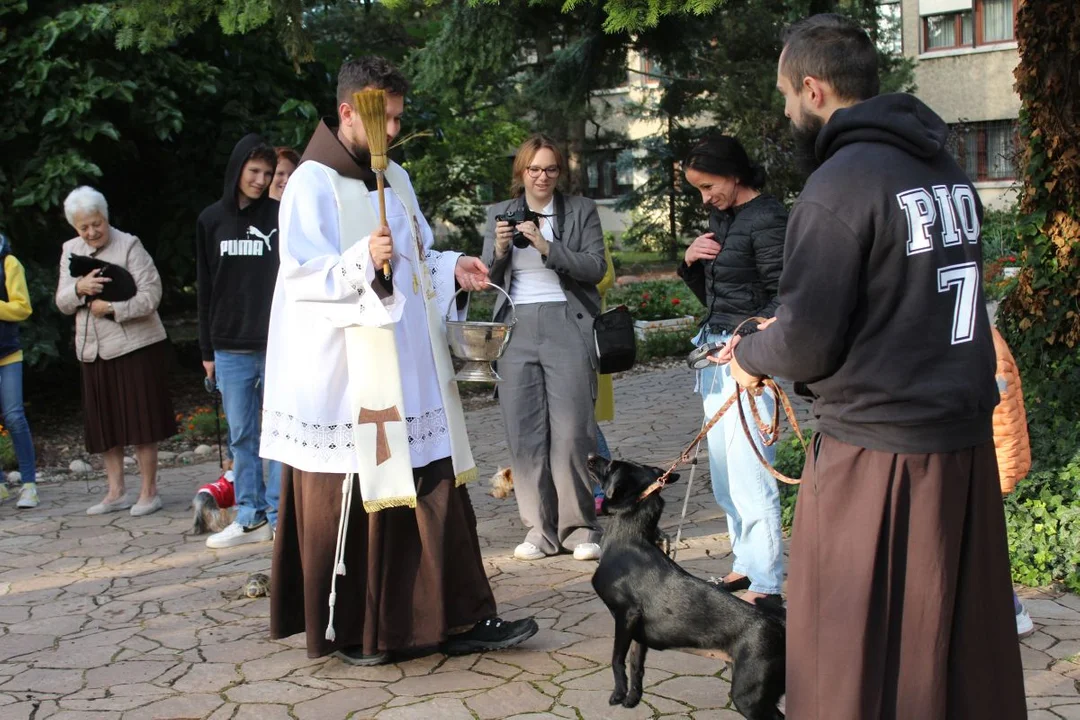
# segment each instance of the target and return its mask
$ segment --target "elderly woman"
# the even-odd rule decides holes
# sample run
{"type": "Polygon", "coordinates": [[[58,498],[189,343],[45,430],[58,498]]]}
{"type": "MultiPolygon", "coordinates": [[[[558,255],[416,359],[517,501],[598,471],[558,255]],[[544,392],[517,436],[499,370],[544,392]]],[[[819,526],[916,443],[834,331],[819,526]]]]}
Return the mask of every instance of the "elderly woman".
{"type": "MultiPolygon", "coordinates": [[[[498,391],[507,434],[519,512],[529,532],[513,553],[520,560],[534,560],[568,551],[579,561],[598,560],[601,530],[596,518],[594,495],[586,464],[588,455],[597,448],[594,402],[597,395],[597,362],[591,324],[601,305],[597,285],[605,275],[604,241],[596,204],[588,198],[561,195],[556,188],[566,166],[558,147],[544,135],[534,135],[519,147],[513,165],[513,199],[495,204],[488,213],[483,260],[490,268],[491,281],[506,289],[516,306],[517,325],[498,368],[503,380],[498,391]],[[512,224],[501,219],[510,214],[522,221],[512,224]]],[[[495,320],[508,320],[511,307],[500,294],[495,306],[495,320]]]]}
{"type": "Polygon", "coordinates": [[[157,444],[175,434],[176,425],[167,386],[167,335],[156,311],[162,294],[160,277],[152,259],[137,237],[110,227],[106,200],[100,192],[85,186],[72,191],[64,201],[65,217],[79,235],[63,244],[55,302],[62,313],[76,316],[76,354],[82,365],[83,405],[87,452],[103,454],[109,487],[105,497],[86,511],[92,516],[130,508],[131,516],[151,514],[163,507],[156,488],[157,444]],[[76,277],[71,272],[72,256],[89,256],[125,269],[134,280],[135,295],[122,301],[109,301],[99,297],[111,281],[98,268],[76,277]],[[134,446],[142,478],[142,489],[134,506],[125,494],[123,447],[134,446]]]}

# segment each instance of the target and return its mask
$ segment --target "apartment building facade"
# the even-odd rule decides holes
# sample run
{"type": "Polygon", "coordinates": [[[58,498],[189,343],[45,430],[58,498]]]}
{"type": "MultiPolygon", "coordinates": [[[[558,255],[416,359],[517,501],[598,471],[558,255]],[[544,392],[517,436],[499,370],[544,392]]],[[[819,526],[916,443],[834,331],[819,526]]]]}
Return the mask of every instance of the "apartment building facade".
{"type": "Polygon", "coordinates": [[[916,94],[952,126],[951,150],[973,180],[985,206],[1002,209],[1015,202],[1019,186],[1017,122],[1021,101],[1014,88],[1013,72],[1019,61],[1015,31],[1017,10],[1021,0],[904,0],[882,4],[901,7],[903,53],[915,62],[916,94]]]}

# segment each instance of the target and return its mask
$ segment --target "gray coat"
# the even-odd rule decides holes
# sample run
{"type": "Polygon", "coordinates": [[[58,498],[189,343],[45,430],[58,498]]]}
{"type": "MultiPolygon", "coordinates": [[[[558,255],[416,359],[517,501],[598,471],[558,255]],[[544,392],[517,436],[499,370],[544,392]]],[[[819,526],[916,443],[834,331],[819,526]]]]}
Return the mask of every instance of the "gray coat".
{"type": "MultiPolygon", "coordinates": [[[[566,212],[561,237],[550,243],[550,253],[545,259],[546,266],[557,273],[566,297],[569,310],[585,340],[586,347],[593,348],[589,358],[595,369],[597,362],[593,332],[593,318],[600,305],[600,299],[596,287],[606,273],[603,233],[595,202],[585,197],[564,195],[566,212]],[[587,305],[579,298],[582,294],[588,298],[592,305],[587,305]]],[[[512,205],[522,202],[520,197],[494,204],[488,211],[482,259],[490,270],[490,280],[510,293],[513,250],[497,261],[494,257],[496,215],[505,214],[512,205]]],[[[494,307],[494,321],[503,322],[510,306],[500,292],[494,307]]],[[[557,218],[551,218],[557,235],[557,218]]]]}

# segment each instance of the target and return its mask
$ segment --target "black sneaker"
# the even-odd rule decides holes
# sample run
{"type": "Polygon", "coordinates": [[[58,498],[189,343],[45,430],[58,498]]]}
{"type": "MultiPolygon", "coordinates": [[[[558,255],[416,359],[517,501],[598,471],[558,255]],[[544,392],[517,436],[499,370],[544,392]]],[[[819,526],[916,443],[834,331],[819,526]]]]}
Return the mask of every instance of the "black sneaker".
{"type": "Polygon", "coordinates": [[[538,632],[538,626],[534,619],[529,618],[513,621],[505,621],[496,617],[477,623],[471,630],[448,637],[441,650],[447,655],[462,655],[510,648],[520,644],[538,632]]]}
{"type": "Polygon", "coordinates": [[[355,666],[376,666],[386,664],[390,661],[390,654],[387,652],[382,652],[371,655],[365,655],[362,651],[362,646],[350,646],[334,652],[333,656],[338,658],[347,664],[355,666]]]}

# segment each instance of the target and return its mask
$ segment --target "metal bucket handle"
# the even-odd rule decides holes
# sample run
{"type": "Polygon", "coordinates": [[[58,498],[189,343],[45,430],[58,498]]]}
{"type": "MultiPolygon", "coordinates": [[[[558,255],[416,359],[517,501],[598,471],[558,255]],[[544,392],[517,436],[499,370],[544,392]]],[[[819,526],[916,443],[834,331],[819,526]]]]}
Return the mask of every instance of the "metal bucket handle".
{"type": "MultiPolygon", "coordinates": [[[[496,284],[489,281],[485,281],[486,285],[494,288],[504,295],[510,304],[512,315],[510,322],[506,324],[512,327],[516,324],[516,306],[511,297],[505,290],[496,284]]],[[[467,291],[463,288],[457,291],[452,298],[452,301],[445,318],[449,322],[450,312],[453,309],[456,298],[459,294],[467,291]]]]}

